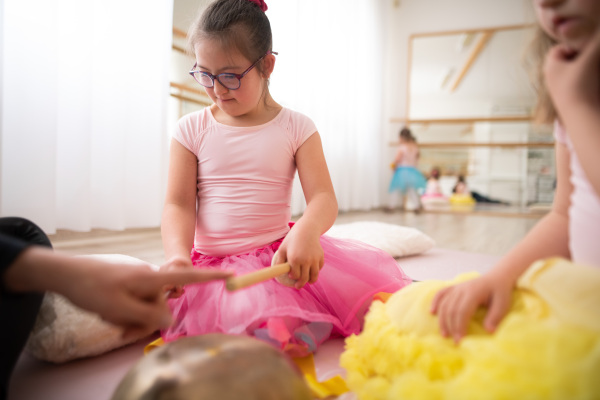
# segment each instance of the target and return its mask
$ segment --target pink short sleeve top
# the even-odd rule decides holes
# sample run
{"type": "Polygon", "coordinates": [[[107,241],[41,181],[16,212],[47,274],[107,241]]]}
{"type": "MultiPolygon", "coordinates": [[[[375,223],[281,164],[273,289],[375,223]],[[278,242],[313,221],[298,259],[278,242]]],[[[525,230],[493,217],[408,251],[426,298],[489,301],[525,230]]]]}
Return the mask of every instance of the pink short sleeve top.
{"type": "Polygon", "coordinates": [[[411,145],[401,144],[398,151],[402,151],[403,155],[399,165],[402,166],[407,166],[416,167],[418,161],[419,151],[418,146],[411,145]]]}
{"type": "Polygon", "coordinates": [[[600,267],[600,198],[591,185],[580,163],[567,133],[557,121],[554,132],[557,142],[566,145],[570,156],[570,180],[574,189],[570,197],[569,218],[569,246],[571,257],[574,262],[600,267]]]}
{"type": "Polygon", "coordinates": [[[209,107],[200,111],[186,115],[179,121],[173,137],[197,157],[197,210],[194,245],[198,252],[214,256],[244,254],[282,238],[289,230],[288,223],[291,217],[291,190],[296,169],[295,154],[300,147],[316,130],[315,124],[306,116],[286,108],[282,109],[274,119],[262,125],[249,127],[237,127],[224,125],[216,121],[209,107]]]}

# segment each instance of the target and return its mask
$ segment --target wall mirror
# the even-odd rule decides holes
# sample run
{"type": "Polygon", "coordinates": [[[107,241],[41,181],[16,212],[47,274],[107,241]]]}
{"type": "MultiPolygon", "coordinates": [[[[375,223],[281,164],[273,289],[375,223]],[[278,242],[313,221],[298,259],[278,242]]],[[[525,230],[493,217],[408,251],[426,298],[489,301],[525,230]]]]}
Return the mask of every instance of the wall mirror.
{"type": "Polygon", "coordinates": [[[411,128],[421,148],[419,168],[426,176],[435,165],[442,170],[441,187],[449,197],[458,175],[464,175],[471,190],[508,202],[511,206],[502,208],[504,212],[526,213],[547,209],[553,198],[554,174],[553,139],[550,126],[534,125],[531,116],[535,101],[535,95],[522,59],[535,30],[531,25],[521,25],[459,31],[413,34],[409,40],[409,45],[406,119],[392,121],[411,128]]]}

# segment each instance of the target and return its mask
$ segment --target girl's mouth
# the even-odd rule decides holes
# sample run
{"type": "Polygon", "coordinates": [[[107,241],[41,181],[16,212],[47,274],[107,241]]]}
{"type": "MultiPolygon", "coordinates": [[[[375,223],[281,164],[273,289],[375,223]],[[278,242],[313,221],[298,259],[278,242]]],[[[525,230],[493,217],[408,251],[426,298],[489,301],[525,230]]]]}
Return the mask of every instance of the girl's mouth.
{"type": "Polygon", "coordinates": [[[553,18],[553,24],[558,34],[564,37],[568,37],[577,27],[579,22],[577,18],[569,17],[562,17],[556,16],[558,17],[553,18]]]}

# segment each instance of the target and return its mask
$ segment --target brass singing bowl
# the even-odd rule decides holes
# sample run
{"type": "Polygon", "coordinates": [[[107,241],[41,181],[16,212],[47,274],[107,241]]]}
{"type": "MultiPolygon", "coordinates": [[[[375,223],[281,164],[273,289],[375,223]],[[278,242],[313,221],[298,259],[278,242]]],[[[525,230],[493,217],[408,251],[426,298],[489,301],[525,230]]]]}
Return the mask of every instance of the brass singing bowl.
{"type": "Polygon", "coordinates": [[[112,400],[249,400],[312,400],[310,391],[297,367],[286,355],[272,346],[257,339],[245,336],[218,334],[208,334],[199,336],[181,338],[153,350],[132,367],[122,380],[113,395],[112,400]]]}

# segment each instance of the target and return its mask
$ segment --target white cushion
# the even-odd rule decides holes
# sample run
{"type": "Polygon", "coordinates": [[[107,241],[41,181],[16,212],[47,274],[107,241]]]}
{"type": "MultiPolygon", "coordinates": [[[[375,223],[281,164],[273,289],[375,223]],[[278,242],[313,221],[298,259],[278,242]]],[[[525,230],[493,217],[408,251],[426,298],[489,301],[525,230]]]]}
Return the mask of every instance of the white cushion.
{"type": "MultiPolygon", "coordinates": [[[[37,358],[54,363],[60,363],[79,358],[98,355],[134,342],[142,338],[144,336],[134,337],[124,340],[121,336],[122,330],[115,326],[102,320],[97,314],[81,309],[73,304],[63,296],[55,293],[47,293],[42,303],[37,319],[26,346],[27,350],[37,358]]],[[[158,269],[158,267],[133,257],[117,254],[82,256],[100,259],[104,261],[126,265],[135,265],[146,264],[149,268],[158,269]]]]}
{"type": "Polygon", "coordinates": [[[394,257],[400,257],[418,254],[422,253],[434,247],[436,243],[432,238],[415,228],[374,221],[361,221],[350,223],[334,225],[326,234],[333,237],[358,240],[385,251],[394,257]]]}

